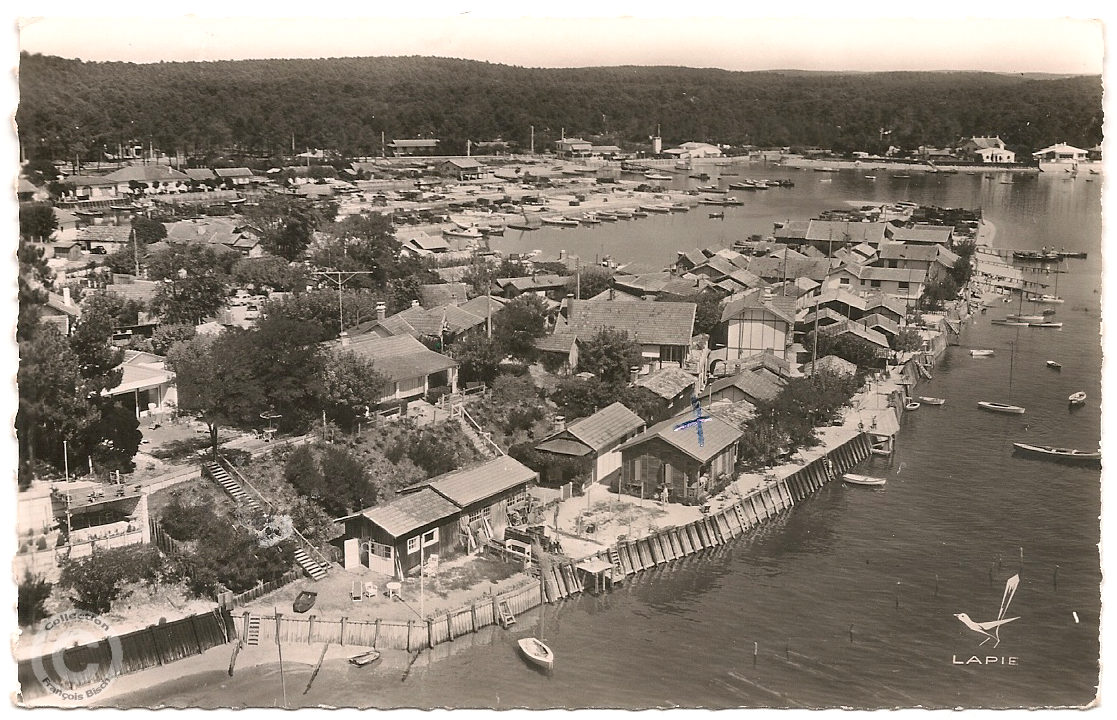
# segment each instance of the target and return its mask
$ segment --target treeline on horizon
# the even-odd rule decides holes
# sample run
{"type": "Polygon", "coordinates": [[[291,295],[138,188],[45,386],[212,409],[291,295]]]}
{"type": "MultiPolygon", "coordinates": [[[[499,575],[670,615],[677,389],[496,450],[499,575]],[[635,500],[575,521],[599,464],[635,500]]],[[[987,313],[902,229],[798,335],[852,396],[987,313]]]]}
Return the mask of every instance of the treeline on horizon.
{"type": "Polygon", "coordinates": [[[528,150],[532,125],[538,152],[563,133],[629,147],[645,145],[659,126],[665,147],[689,140],[735,145],[824,147],[839,152],[948,145],[971,135],[999,135],[1010,148],[1024,153],[1058,142],[1090,148],[1102,142],[1102,87],[1101,76],[1037,77],[973,72],[808,73],[797,71],[731,72],[726,70],[644,66],[542,69],[433,57],[401,57],[156,63],[93,62],[22,53],[19,71],[20,101],[16,117],[23,152],[29,157],[94,159],[102,147],[114,153],[118,144],[136,140],[171,153],[208,154],[231,148],[260,157],[309,148],[332,148],[347,156],[380,155],[382,138],[440,138],[440,154],[465,154],[466,142],[500,139],[528,150]]]}

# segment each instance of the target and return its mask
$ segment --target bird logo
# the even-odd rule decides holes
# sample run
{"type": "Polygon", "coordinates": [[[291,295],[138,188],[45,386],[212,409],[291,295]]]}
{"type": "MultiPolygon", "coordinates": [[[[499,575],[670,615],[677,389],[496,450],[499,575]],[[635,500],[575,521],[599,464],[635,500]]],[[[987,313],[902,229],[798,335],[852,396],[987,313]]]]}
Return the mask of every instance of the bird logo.
{"type": "Polygon", "coordinates": [[[1000,641],[999,632],[1001,626],[1019,619],[1019,617],[1005,617],[1019,584],[1019,575],[1015,574],[1007,580],[999,613],[996,620],[981,622],[973,621],[967,613],[958,613],[954,615],[968,628],[986,637],[978,646],[982,646],[990,640],[994,641],[994,648],[998,646],[1000,641]]]}

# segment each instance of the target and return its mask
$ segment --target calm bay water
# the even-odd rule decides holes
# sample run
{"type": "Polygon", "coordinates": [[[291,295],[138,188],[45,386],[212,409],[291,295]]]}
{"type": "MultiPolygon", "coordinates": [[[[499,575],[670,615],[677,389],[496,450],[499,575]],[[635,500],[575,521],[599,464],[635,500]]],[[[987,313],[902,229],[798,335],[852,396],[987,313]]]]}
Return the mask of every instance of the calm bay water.
{"type": "MultiPolygon", "coordinates": [[[[1092,449],[1100,438],[1100,178],[1093,183],[1045,176],[1001,184],[998,177],[926,175],[897,180],[881,170],[875,183],[852,171],[829,174],[759,167],[740,177],[791,177],[797,187],[738,194],[747,205],[726,209],[726,221],[709,220],[704,210],[593,227],[508,234],[495,248],[515,252],[539,248],[550,254],[562,248],[587,259],[601,253],[654,269],[672,261],[679,248],[725,245],[749,233],[769,233],[774,220],[806,218],[849,200],[918,202],[943,206],[981,207],[998,229],[995,245],[1029,249],[1056,246],[1089,252],[1089,260],[1070,260],[1057,290],[1067,301],[1056,308],[1063,330],[991,326],[989,320],[1017,310],[1014,303],[978,315],[917,394],[945,397],[948,404],[905,414],[895,458],[867,462],[865,472],[889,478],[882,490],[829,485],[782,517],[721,549],[657,570],[606,595],[581,597],[546,609],[546,639],[557,654],[556,670],[548,677],[528,668],[517,654],[514,639],[533,633],[539,614],[524,614],[511,632],[497,630],[459,639],[420,660],[402,682],[399,669],[327,666],[299,703],[388,707],[776,707],[1021,706],[1079,705],[1093,700],[1098,676],[1100,473],[1012,456],[1014,439],[1092,449]],[[1006,579],[1019,570],[1022,580],[1009,614],[1021,618],[1005,627],[995,650],[953,616],[964,611],[979,621],[996,619],[1006,579]],[[976,408],[977,400],[1011,401],[1028,409],[1024,416],[991,415],[976,408]],[[1081,410],[1068,411],[1066,396],[1085,389],[1090,401],[1081,410]],[[955,665],[975,655],[1003,657],[1007,663],[955,665]],[[969,347],[997,349],[993,358],[972,359],[969,347]],[[1046,358],[1063,363],[1061,374],[1044,367],[1046,358]]],[[[143,702],[272,705],[278,701],[275,668],[236,673],[237,678],[146,692],[143,702]]]]}

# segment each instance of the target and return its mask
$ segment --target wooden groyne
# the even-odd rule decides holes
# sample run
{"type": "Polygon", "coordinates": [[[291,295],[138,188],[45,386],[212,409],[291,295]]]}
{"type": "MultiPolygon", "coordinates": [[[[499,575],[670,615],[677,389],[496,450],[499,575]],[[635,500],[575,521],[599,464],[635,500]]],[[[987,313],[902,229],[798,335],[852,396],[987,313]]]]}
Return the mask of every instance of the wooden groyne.
{"type": "Polygon", "coordinates": [[[872,442],[867,434],[862,433],[788,476],[768,483],[749,492],[736,501],[684,526],[665,528],[642,538],[618,542],[616,546],[591,556],[613,565],[620,577],[613,577],[615,581],[724,544],[781,513],[801,501],[869,456],[872,442]]]}

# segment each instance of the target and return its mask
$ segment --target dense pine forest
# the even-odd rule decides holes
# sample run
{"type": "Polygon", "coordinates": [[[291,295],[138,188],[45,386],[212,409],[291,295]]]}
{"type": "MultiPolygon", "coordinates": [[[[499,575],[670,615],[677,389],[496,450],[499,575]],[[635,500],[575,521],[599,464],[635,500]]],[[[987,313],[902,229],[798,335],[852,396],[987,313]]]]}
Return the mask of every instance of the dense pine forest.
{"type": "Polygon", "coordinates": [[[841,151],[948,144],[968,135],[997,134],[1014,150],[1027,152],[1062,140],[1082,148],[1097,145],[1102,139],[1102,77],[1041,77],[983,73],[891,72],[887,73],[747,72],[669,67],[526,68],[463,60],[417,57],[157,63],[88,62],[24,53],[19,67],[20,102],[16,117],[23,150],[27,156],[98,158],[100,150],[133,140],[165,150],[201,154],[233,148],[245,153],[265,155],[291,149],[330,148],[351,156],[380,154],[381,138],[437,137],[443,153],[464,153],[467,141],[503,140],[527,149],[532,125],[537,151],[564,133],[629,147],[645,143],[660,125],[665,145],[689,140],[765,146],[819,146],[841,151]]]}

